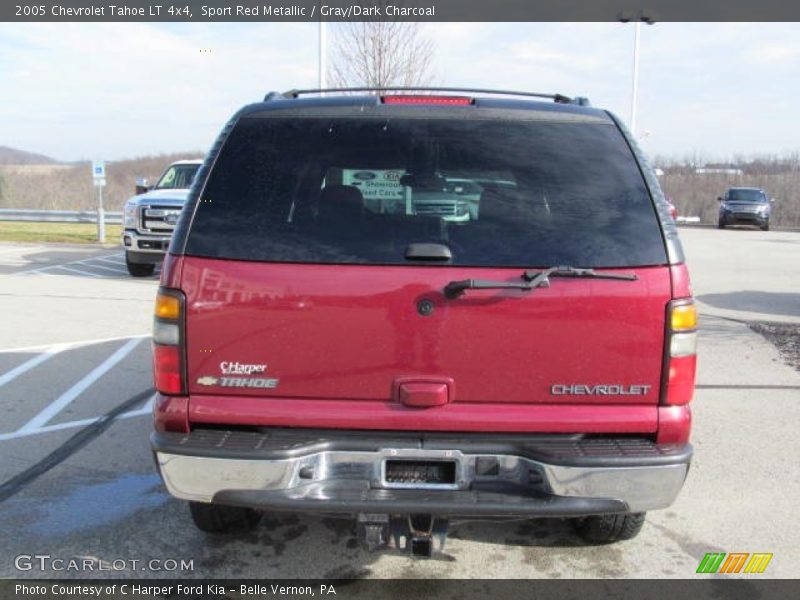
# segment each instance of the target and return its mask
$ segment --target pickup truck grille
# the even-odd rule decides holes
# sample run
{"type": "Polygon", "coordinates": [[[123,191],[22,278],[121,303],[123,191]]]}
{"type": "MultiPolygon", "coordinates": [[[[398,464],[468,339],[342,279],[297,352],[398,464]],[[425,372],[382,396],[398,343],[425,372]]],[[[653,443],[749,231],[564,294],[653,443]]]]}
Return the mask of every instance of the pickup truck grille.
{"type": "Polygon", "coordinates": [[[181,207],[169,206],[151,206],[145,205],[140,208],[140,217],[139,221],[141,230],[145,232],[162,233],[170,233],[174,230],[177,219],[181,211],[181,207]]]}

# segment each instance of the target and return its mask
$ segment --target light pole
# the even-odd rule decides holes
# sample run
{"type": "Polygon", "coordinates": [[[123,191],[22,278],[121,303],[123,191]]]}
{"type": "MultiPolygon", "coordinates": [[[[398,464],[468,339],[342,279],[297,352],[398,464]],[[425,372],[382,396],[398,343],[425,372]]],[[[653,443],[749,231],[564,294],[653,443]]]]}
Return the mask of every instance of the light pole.
{"type": "Polygon", "coordinates": [[[630,128],[634,136],[636,136],[636,115],[638,91],[639,59],[639,49],[640,41],[641,21],[636,21],[635,26],[633,65],[632,90],[631,93],[630,128]]]}
{"type": "MultiPolygon", "coordinates": [[[[636,137],[637,115],[638,83],[639,73],[639,58],[640,40],[641,24],[653,25],[655,22],[650,18],[642,15],[635,22],[634,48],[633,55],[633,67],[630,116],[629,127],[634,137],[636,137]]],[[[626,23],[631,20],[623,17],[619,19],[621,23],[626,23]]]]}
{"type": "Polygon", "coordinates": [[[327,70],[327,58],[326,54],[327,38],[326,24],[320,14],[320,20],[318,26],[318,89],[325,89],[327,85],[326,68],[327,70]]]}

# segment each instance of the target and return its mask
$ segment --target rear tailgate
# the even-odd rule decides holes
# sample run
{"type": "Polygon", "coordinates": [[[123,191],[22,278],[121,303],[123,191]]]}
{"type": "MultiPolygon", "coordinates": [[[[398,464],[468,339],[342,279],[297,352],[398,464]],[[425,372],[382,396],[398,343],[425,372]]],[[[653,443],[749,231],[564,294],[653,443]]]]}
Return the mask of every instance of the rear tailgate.
{"type": "MultiPolygon", "coordinates": [[[[183,286],[187,296],[187,339],[188,379],[193,409],[236,413],[236,398],[259,399],[239,405],[249,413],[248,419],[271,425],[269,416],[288,410],[297,401],[346,401],[337,410],[351,406],[355,414],[373,408],[400,408],[393,384],[400,378],[440,379],[453,382],[448,403],[497,405],[657,405],[661,378],[665,307],[670,298],[669,269],[662,267],[636,269],[638,281],[554,279],[550,287],[527,291],[474,291],[449,301],[441,291],[449,280],[472,278],[518,281],[519,270],[416,267],[338,266],[333,274],[330,266],[265,264],[186,257],[183,286]],[[428,299],[435,307],[427,317],[419,313],[419,301],[428,299]]],[[[535,420],[537,411],[508,414],[514,420],[522,413],[535,420]]],[[[432,413],[428,428],[442,427],[432,413]]],[[[346,412],[337,419],[342,427],[349,422],[346,412]]],[[[536,423],[519,423],[520,429],[528,429],[536,423]]]]}

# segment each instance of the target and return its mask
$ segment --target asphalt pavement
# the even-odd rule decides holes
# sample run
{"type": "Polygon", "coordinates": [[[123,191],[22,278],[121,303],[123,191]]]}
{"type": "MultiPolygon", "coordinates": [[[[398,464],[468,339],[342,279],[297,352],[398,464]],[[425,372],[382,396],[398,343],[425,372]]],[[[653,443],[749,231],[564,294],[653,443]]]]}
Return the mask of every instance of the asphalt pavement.
{"type": "Polygon", "coordinates": [[[419,578],[464,577],[497,578],[692,577],[707,552],[766,552],[774,555],[763,577],[795,577],[799,553],[800,525],[795,517],[800,488],[796,423],[800,421],[800,373],[787,364],[776,347],[749,326],[753,321],[800,325],[800,233],[683,228],[682,233],[701,314],[698,387],[694,403],[695,458],[685,488],[672,508],[650,513],[643,532],[634,540],[605,546],[585,546],[564,521],[550,520],[461,524],[451,529],[445,553],[434,560],[413,559],[396,552],[369,553],[359,548],[351,521],[288,514],[268,515],[255,532],[215,536],[203,534],[193,527],[185,505],[167,495],[154,469],[148,443],[152,389],[148,332],[158,275],[137,280],[127,276],[120,248],[0,243],[0,531],[0,577],[64,577],[133,575],[139,577],[350,577],[419,578]],[[78,559],[96,571],[66,570],[56,559],[78,559]]]}

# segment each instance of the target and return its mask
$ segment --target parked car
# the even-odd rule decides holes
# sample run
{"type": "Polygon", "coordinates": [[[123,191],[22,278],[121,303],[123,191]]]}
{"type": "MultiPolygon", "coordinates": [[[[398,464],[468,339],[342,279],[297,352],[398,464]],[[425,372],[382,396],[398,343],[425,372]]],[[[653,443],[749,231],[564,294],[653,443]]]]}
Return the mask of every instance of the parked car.
{"type": "Polygon", "coordinates": [[[689,438],[696,359],[696,312],[681,244],[654,173],[616,116],[557,94],[544,101],[513,93],[453,95],[441,89],[397,96],[373,89],[363,95],[304,92],[276,93],[239,111],[224,129],[189,197],[162,270],[153,330],[155,398],[152,446],[161,477],[172,496],[188,501],[193,522],[207,533],[255,526],[262,515],[283,510],[356,518],[360,540],[370,549],[394,544],[422,557],[442,548],[450,519],[571,518],[583,539],[596,543],[628,539],[640,532],[647,511],[669,507],[682,487],[693,454],[689,438]],[[360,186],[340,184],[342,170],[402,170],[401,192],[411,205],[438,172],[481,181],[480,212],[463,223],[412,210],[388,213],[368,209],[360,186]]]}
{"type": "Polygon", "coordinates": [[[125,248],[126,265],[129,273],[135,277],[144,277],[152,275],[156,265],[162,262],[170,241],[172,233],[194,178],[202,162],[201,160],[183,160],[172,163],[164,172],[153,187],[148,186],[145,181],[137,181],[136,191],[137,195],[129,199],[124,206],[122,241],[125,248]]]}
{"type": "Polygon", "coordinates": [[[666,201],[668,210],[671,217],[672,217],[673,221],[677,221],[678,213],[677,208],[669,197],[666,197],[666,201]]]}
{"type": "Polygon", "coordinates": [[[729,189],[724,196],[718,197],[719,204],[718,227],[722,229],[729,225],[751,225],[759,227],[764,231],[768,231],[770,227],[770,220],[773,200],[769,200],[763,189],[750,187],[735,187],[729,189]]]}

